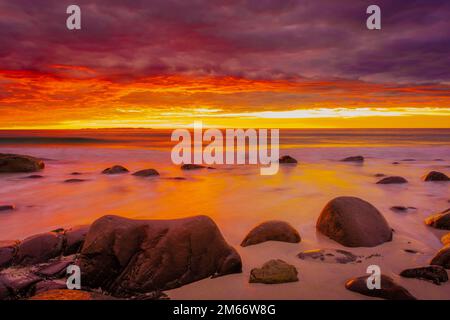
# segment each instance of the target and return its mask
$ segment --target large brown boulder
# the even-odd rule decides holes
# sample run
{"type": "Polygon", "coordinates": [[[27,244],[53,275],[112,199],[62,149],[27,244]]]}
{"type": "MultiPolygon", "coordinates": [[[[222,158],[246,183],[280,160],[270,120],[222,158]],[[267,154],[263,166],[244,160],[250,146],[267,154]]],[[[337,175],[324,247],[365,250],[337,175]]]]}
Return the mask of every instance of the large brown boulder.
{"type": "Polygon", "coordinates": [[[298,232],[291,225],[286,222],[282,221],[273,220],[262,223],[251,230],[240,245],[244,247],[248,246],[253,245],[267,241],[279,241],[293,243],[297,243],[301,241],[301,238],[298,232]]]}
{"type": "Polygon", "coordinates": [[[440,172],[434,171],[432,171],[423,177],[423,180],[428,182],[431,181],[450,181],[450,178],[445,174],[440,172]]]}
{"type": "Polygon", "coordinates": [[[372,247],[392,240],[392,230],[383,216],[373,205],[361,199],[354,197],[339,197],[330,201],[323,209],[317,221],[316,226],[317,230],[323,234],[345,246],[350,247],[372,247]]]}
{"type": "Polygon", "coordinates": [[[18,247],[17,253],[14,260],[14,264],[27,265],[35,264],[45,262],[62,254],[64,240],[63,235],[53,232],[44,233],[32,236],[22,241],[18,247]]]}
{"type": "Polygon", "coordinates": [[[395,283],[389,276],[381,275],[381,289],[373,288],[375,289],[369,289],[367,284],[367,280],[369,275],[366,276],[364,276],[348,280],[345,285],[346,289],[368,296],[372,297],[376,297],[389,300],[415,300],[417,299],[413,296],[404,288],[395,283]]]}
{"type": "Polygon", "coordinates": [[[101,288],[116,296],[126,296],[153,291],[172,289],[204,278],[241,272],[242,265],[240,257],[236,251],[226,243],[215,223],[208,217],[202,216],[173,220],[135,220],[114,216],[104,216],[96,221],[90,228],[81,252],[80,261],[80,266],[82,273],[83,284],[92,288],[101,288]]]}
{"type": "Polygon", "coordinates": [[[39,170],[44,169],[45,165],[43,161],[39,159],[29,156],[25,155],[9,154],[4,154],[0,153],[0,173],[4,173],[27,172],[34,172],[39,170]]]}
{"type": "Polygon", "coordinates": [[[438,229],[449,230],[450,230],[450,207],[449,209],[431,216],[425,219],[425,223],[430,226],[438,229]]]}
{"type": "Polygon", "coordinates": [[[438,251],[438,252],[432,259],[430,262],[430,265],[436,265],[441,266],[447,269],[450,269],[450,244],[448,244],[438,251]]]}

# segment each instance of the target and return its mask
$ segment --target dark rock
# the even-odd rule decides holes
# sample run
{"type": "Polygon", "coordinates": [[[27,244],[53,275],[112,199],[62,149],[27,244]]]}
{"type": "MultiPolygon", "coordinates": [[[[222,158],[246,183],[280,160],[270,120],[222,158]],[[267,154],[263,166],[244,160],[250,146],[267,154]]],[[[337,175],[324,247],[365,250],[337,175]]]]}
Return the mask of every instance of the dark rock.
{"type": "Polygon", "coordinates": [[[234,248],[227,244],[214,222],[208,217],[202,216],[173,220],[133,220],[115,216],[104,216],[98,220],[91,226],[82,249],[79,263],[82,271],[83,283],[89,287],[94,288],[100,287],[116,296],[126,296],[158,290],[167,290],[209,277],[241,272],[242,265],[240,257],[234,248]]]}
{"type": "Polygon", "coordinates": [[[405,252],[413,254],[418,254],[419,252],[417,250],[411,249],[403,249],[405,252]]]}
{"type": "Polygon", "coordinates": [[[390,210],[394,211],[395,212],[407,212],[411,210],[415,210],[418,209],[414,207],[398,206],[393,206],[389,208],[391,209],[390,210]]]}
{"type": "Polygon", "coordinates": [[[373,205],[361,199],[354,197],[339,197],[330,201],[323,209],[317,221],[316,226],[317,230],[323,234],[345,246],[352,247],[372,247],[392,240],[392,230],[383,216],[373,205]]]}
{"type": "Polygon", "coordinates": [[[279,158],[279,163],[282,164],[296,164],[299,162],[296,159],[288,155],[285,155],[279,158]]]}
{"type": "Polygon", "coordinates": [[[38,171],[44,169],[45,165],[43,161],[39,159],[29,156],[24,155],[8,154],[0,154],[0,173],[5,173],[28,172],[33,172],[38,171]]]}
{"type": "Polygon", "coordinates": [[[430,262],[430,265],[436,265],[441,266],[447,269],[450,269],[450,245],[448,244],[441,248],[438,252],[435,256],[434,256],[430,262]]]}
{"type": "Polygon", "coordinates": [[[450,244],[450,233],[449,233],[445,235],[441,238],[441,242],[445,245],[450,244]]]}
{"type": "Polygon", "coordinates": [[[202,169],[206,167],[201,165],[195,164],[183,164],[181,167],[182,170],[193,170],[202,169]]]}
{"type": "Polygon", "coordinates": [[[431,181],[450,181],[450,178],[446,175],[443,173],[435,171],[430,171],[423,179],[423,180],[428,182],[431,181]]]}
{"type": "Polygon", "coordinates": [[[65,242],[64,255],[69,255],[78,253],[80,251],[90,227],[90,225],[84,225],[80,226],[77,226],[65,231],[65,242]]]}
{"type": "Polygon", "coordinates": [[[396,284],[389,276],[381,275],[381,289],[369,289],[367,284],[367,280],[370,276],[368,275],[357,278],[354,278],[346,282],[345,286],[348,290],[362,294],[367,296],[374,297],[391,300],[417,300],[406,289],[396,284]]]}
{"type": "Polygon", "coordinates": [[[378,181],[377,184],[399,184],[408,183],[408,182],[405,178],[398,176],[389,176],[391,177],[386,177],[378,181]]]}
{"type": "Polygon", "coordinates": [[[362,156],[349,156],[351,157],[347,157],[341,160],[341,161],[346,162],[364,162],[364,157],[362,156]]]}
{"type": "Polygon", "coordinates": [[[262,268],[256,268],[251,270],[249,282],[252,283],[276,284],[283,283],[294,282],[298,281],[298,273],[295,267],[281,260],[270,260],[263,265],[262,268]]]}
{"type": "Polygon", "coordinates": [[[407,269],[401,272],[400,276],[408,278],[414,278],[426,280],[430,281],[437,285],[448,281],[448,276],[446,270],[440,266],[435,265],[433,266],[428,266],[417,268],[407,269]]]}
{"type": "Polygon", "coordinates": [[[118,300],[113,297],[93,292],[89,292],[80,290],[58,289],[46,291],[37,294],[28,300],[118,300]]]}
{"type": "Polygon", "coordinates": [[[10,211],[15,209],[15,206],[13,205],[0,205],[0,211],[10,211]]]}
{"type": "Polygon", "coordinates": [[[88,181],[84,179],[67,179],[63,182],[66,183],[78,183],[88,181]]]}
{"type": "Polygon", "coordinates": [[[10,266],[12,262],[17,249],[18,241],[0,241],[0,269],[5,268],[10,266]]]}
{"type": "Polygon", "coordinates": [[[253,245],[267,241],[279,241],[293,243],[297,243],[301,241],[301,238],[299,234],[291,225],[286,222],[273,220],[262,223],[251,230],[242,242],[241,246],[245,247],[251,245],[253,245]]]}
{"type": "Polygon", "coordinates": [[[408,158],[407,159],[403,159],[400,161],[407,162],[412,162],[416,161],[416,159],[408,158]]]}
{"type": "Polygon", "coordinates": [[[39,277],[21,270],[14,270],[7,272],[3,271],[0,275],[0,300],[5,299],[15,299],[23,297],[27,295],[27,293],[32,286],[42,280],[39,277]]]}
{"type": "Polygon", "coordinates": [[[41,281],[36,284],[33,291],[33,295],[40,294],[40,293],[52,290],[63,289],[67,289],[67,285],[65,280],[43,280],[45,281],[41,281]]]}
{"type": "Polygon", "coordinates": [[[297,257],[303,260],[307,260],[319,262],[330,263],[346,264],[356,262],[359,257],[347,251],[338,249],[317,249],[315,250],[310,250],[299,253],[297,257]]]}
{"type": "Polygon", "coordinates": [[[171,180],[188,180],[184,177],[168,177],[164,179],[171,180]]]}
{"type": "Polygon", "coordinates": [[[146,169],[138,171],[132,174],[135,176],[144,177],[155,176],[159,176],[159,172],[154,169],[146,169]]]}
{"type": "Polygon", "coordinates": [[[127,173],[130,171],[124,167],[119,165],[115,165],[115,166],[106,169],[101,172],[104,174],[120,174],[127,173]]]}
{"type": "Polygon", "coordinates": [[[77,175],[82,175],[82,173],[78,172],[73,172],[69,175],[79,176],[77,175]]]}
{"type": "Polygon", "coordinates": [[[399,165],[401,163],[397,162],[392,162],[393,165],[399,165]]]}
{"type": "Polygon", "coordinates": [[[45,177],[41,175],[30,175],[23,178],[26,179],[40,179],[45,177]]]}
{"type": "Polygon", "coordinates": [[[35,235],[25,239],[20,243],[14,262],[15,264],[26,265],[35,264],[45,262],[60,255],[61,255],[63,247],[63,236],[60,234],[50,232],[46,233],[35,235]]]}
{"type": "Polygon", "coordinates": [[[449,230],[450,230],[450,208],[442,212],[431,216],[425,219],[425,223],[430,226],[438,229],[449,230]]]}
{"type": "Polygon", "coordinates": [[[48,278],[57,278],[66,274],[66,270],[69,265],[74,264],[74,259],[66,259],[68,260],[63,260],[55,261],[40,268],[35,272],[38,276],[40,276],[48,278]]]}
{"type": "Polygon", "coordinates": [[[386,175],[382,173],[378,173],[373,176],[377,177],[385,177],[386,175]]]}

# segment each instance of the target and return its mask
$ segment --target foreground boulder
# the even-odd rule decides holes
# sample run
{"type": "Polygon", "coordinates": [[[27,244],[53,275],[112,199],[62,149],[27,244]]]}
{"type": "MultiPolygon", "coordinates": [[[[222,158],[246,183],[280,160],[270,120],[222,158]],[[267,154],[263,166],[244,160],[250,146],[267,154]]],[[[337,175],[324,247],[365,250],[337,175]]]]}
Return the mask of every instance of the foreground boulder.
{"type": "Polygon", "coordinates": [[[435,265],[433,266],[428,266],[417,268],[407,269],[401,272],[399,276],[410,278],[414,278],[427,280],[432,282],[437,285],[448,281],[448,276],[446,270],[440,266],[435,265]]]}
{"type": "Polygon", "coordinates": [[[408,183],[408,182],[405,178],[398,176],[389,176],[391,177],[386,177],[378,181],[377,184],[401,184],[408,183]]]}
{"type": "Polygon", "coordinates": [[[447,269],[450,269],[450,245],[447,244],[441,249],[438,252],[432,259],[430,262],[430,265],[436,265],[441,266],[447,269]]]}
{"type": "Polygon", "coordinates": [[[122,174],[127,173],[130,171],[124,167],[120,165],[115,165],[115,166],[108,168],[107,168],[101,172],[104,174],[122,174]]]}
{"type": "Polygon", "coordinates": [[[299,162],[296,159],[288,155],[285,155],[279,158],[279,163],[282,164],[296,164],[299,162]]]}
{"type": "Polygon", "coordinates": [[[430,226],[438,229],[449,230],[450,230],[450,208],[442,212],[431,216],[426,219],[425,218],[425,223],[430,226]]]}
{"type": "Polygon", "coordinates": [[[297,243],[301,241],[301,238],[298,232],[291,225],[286,222],[282,221],[273,220],[262,223],[250,231],[241,244],[242,247],[253,245],[267,241],[279,241],[293,243],[297,243]]]}
{"type": "Polygon", "coordinates": [[[82,273],[83,284],[92,288],[101,288],[116,296],[126,296],[153,291],[172,289],[199,280],[209,277],[241,272],[242,266],[240,257],[236,251],[226,243],[215,223],[208,217],[202,216],[173,220],[133,220],[115,216],[104,216],[96,221],[90,228],[81,252],[80,261],[80,266],[82,273]]]}
{"type": "Polygon", "coordinates": [[[345,246],[352,247],[372,247],[392,240],[392,230],[383,216],[373,205],[361,199],[354,197],[339,197],[330,201],[323,209],[317,221],[316,226],[317,230],[323,234],[345,246]]]}
{"type": "Polygon", "coordinates": [[[153,169],[145,169],[143,170],[138,171],[134,173],[133,172],[133,176],[145,177],[154,176],[159,176],[159,174],[157,170],[153,169]]]}
{"type": "Polygon", "coordinates": [[[252,283],[277,284],[282,283],[294,282],[298,281],[298,273],[295,267],[281,260],[277,259],[278,260],[271,260],[267,262],[260,268],[256,268],[251,270],[249,282],[252,283]]]}
{"type": "Polygon", "coordinates": [[[38,234],[25,239],[19,244],[18,248],[17,253],[14,259],[14,264],[27,265],[35,264],[45,262],[62,254],[64,240],[62,235],[57,233],[51,232],[47,232],[49,233],[38,234]]]}
{"type": "Polygon", "coordinates": [[[345,162],[364,162],[364,157],[362,156],[351,156],[340,160],[340,161],[345,162]]]}
{"type": "Polygon", "coordinates": [[[4,154],[0,153],[0,173],[5,173],[28,172],[33,172],[38,171],[44,169],[45,165],[43,161],[39,159],[30,156],[13,154],[4,154]]]}
{"type": "Polygon", "coordinates": [[[429,181],[450,181],[450,178],[446,175],[443,173],[435,171],[431,171],[425,176],[424,176],[423,180],[428,182],[429,181]]]}
{"type": "Polygon", "coordinates": [[[380,298],[390,300],[416,300],[416,298],[409,293],[406,289],[396,284],[389,276],[381,275],[381,289],[369,289],[367,284],[367,280],[369,277],[369,275],[361,277],[354,278],[346,282],[345,286],[348,290],[362,294],[367,296],[380,298]]]}

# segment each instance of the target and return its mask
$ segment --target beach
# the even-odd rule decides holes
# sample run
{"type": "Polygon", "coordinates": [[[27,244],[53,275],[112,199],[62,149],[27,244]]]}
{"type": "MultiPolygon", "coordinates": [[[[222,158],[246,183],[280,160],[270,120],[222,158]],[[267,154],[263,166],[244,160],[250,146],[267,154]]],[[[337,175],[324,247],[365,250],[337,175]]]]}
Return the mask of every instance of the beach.
{"type": "Polygon", "coordinates": [[[135,219],[172,219],[203,215],[210,217],[217,225],[226,241],[237,250],[242,260],[242,272],[195,282],[164,292],[173,299],[372,299],[345,289],[344,283],[350,278],[365,275],[368,266],[374,264],[419,299],[450,299],[450,283],[438,286],[426,281],[399,277],[403,269],[426,265],[442,246],[440,238],[449,231],[435,229],[425,225],[424,219],[449,207],[450,183],[424,182],[421,178],[430,171],[450,172],[450,130],[405,130],[340,130],[281,131],[281,155],[290,155],[300,162],[295,166],[282,166],[275,176],[262,176],[255,165],[222,165],[213,170],[184,171],[170,161],[170,143],[165,132],[140,130],[92,132],[5,132],[0,133],[0,153],[8,153],[32,155],[45,161],[46,168],[38,173],[43,178],[29,179],[26,173],[9,173],[0,175],[0,202],[14,204],[16,210],[0,213],[0,240],[21,240],[31,235],[56,229],[88,224],[103,216],[112,214],[135,219]],[[325,205],[332,199],[340,196],[359,197],[374,205],[383,215],[393,230],[393,241],[369,248],[346,248],[316,231],[316,221],[325,205]],[[253,227],[267,220],[281,220],[290,223],[302,237],[301,243],[287,243],[271,241],[248,247],[241,247],[240,243],[253,227]],[[250,270],[271,259],[281,259],[297,268],[299,281],[277,285],[253,284],[248,283],[250,270]],[[313,249],[343,249],[364,257],[360,263],[341,264],[302,260],[296,256],[301,252],[313,249]],[[160,173],[158,177],[141,178],[130,174],[116,175],[101,175],[103,169],[120,164],[132,172],[153,167],[160,173]],[[407,184],[379,185],[377,174],[405,177],[407,184]],[[342,162],[343,157],[364,155],[364,163],[342,162]],[[415,207],[405,212],[392,211],[393,206],[415,207]],[[66,183],[71,178],[81,179],[80,183],[66,183]]]}

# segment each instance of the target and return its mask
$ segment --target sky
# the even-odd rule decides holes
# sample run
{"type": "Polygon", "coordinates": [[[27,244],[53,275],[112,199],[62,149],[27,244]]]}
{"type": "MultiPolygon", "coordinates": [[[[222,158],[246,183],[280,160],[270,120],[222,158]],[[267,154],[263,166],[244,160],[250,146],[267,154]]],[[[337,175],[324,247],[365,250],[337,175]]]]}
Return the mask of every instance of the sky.
{"type": "Polygon", "coordinates": [[[155,0],[147,1],[99,0],[95,1],[75,0],[0,0],[0,129],[63,129],[117,127],[184,127],[202,119],[204,126],[217,127],[363,128],[413,127],[450,128],[450,2],[445,0],[376,1],[352,0],[341,1],[321,0],[155,0]],[[367,30],[366,25],[366,7],[376,3],[381,9],[381,30],[367,30]],[[76,3],[81,9],[81,30],[68,30],[66,26],[66,7],[76,3]]]}

